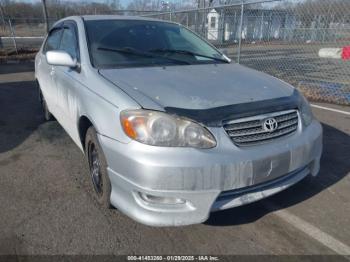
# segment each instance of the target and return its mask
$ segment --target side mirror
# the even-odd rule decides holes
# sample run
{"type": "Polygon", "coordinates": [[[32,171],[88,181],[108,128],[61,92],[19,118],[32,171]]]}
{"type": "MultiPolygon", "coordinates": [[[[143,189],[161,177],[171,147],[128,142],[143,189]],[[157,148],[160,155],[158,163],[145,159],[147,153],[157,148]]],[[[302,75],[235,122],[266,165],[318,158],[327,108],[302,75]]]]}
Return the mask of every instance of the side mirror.
{"type": "Polygon", "coordinates": [[[65,66],[69,67],[74,68],[78,67],[78,63],[77,60],[72,58],[67,52],[59,50],[55,50],[57,51],[50,51],[46,52],[46,59],[48,64],[58,66],[65,66]]]}

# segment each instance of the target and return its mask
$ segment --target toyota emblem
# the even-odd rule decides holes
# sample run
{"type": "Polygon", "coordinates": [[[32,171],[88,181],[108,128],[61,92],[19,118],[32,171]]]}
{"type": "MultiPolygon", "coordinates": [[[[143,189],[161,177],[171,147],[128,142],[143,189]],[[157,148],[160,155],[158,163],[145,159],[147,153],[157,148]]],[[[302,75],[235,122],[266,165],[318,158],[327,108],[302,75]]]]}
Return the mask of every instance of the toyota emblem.
{"type": "Polygon", "coordinates": [[[278,124],[276,120],[274,119],[276,118],[269,118],[265,119],[262,125],[263,129],[268,132],[272,132],[276,130],[278,128],[278,124]]]}

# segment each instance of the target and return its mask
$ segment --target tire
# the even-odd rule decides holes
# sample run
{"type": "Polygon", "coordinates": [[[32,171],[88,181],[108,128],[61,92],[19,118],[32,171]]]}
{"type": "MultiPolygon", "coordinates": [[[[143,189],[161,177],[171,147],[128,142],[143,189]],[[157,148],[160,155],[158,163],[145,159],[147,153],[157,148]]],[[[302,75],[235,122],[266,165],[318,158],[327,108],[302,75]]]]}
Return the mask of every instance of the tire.
{"type": "Polygon", "coordinates": [[[101,206],[105,208],[111,208],[110,200],[111,190],[111,186],[107,171],[107,163],[104,154],[100,145],[97,138],[97,134],[95,128],[92,126],[88,128],[85,138],[85,154],[87,161],[89,169],[91,180],[92,188],[93,186],[94,197],[101,206]]]}
{"type": "Polygon", "coordinates": [[[52,114],[51,114],[49,110],[45,99],[40,89],[40,86],[39,89],[39,97],[41,104],[41,106],[45,122],[46,121],[50,121],[54,120],[54,118],[52,114]]]}

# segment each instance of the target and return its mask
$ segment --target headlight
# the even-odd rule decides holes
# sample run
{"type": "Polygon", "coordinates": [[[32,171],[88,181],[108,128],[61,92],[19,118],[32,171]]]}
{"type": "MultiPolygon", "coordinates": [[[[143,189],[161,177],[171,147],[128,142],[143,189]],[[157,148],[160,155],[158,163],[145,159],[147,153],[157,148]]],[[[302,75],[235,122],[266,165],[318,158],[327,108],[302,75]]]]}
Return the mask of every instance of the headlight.
{"type": "Polygon", "coordinates": [[[122,126],[126,135],[137,141],[145,144],[157,146],[180,147],[211,148],[216,146],[216,141],[211,133],[204,127],[192,121],[178,117],[173,116],[160,112],[148,110],[127,110],[121,112],[120,117],[122,126]]]}
{"type": "Polygon", "coordinates": [[[307,126],[311,123],[313,119],[313,115],[309,103],[305,97],[301,95],[302,99],[302,102],[300,108],[300,112],[302,120],[305,126],[307,126]]]}

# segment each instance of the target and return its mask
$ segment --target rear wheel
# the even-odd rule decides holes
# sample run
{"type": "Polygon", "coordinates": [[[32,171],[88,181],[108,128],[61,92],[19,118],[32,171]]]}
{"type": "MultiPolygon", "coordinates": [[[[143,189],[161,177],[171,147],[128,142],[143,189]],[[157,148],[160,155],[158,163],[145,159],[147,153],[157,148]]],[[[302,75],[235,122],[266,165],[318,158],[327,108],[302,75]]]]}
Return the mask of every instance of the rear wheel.
{"type": "Polygon", "coordinates": [[[96,132],[95,128],[91,126],[87,131],[85,139],[85,152],[89,167],[91,179],[95,197],[99,204],[106,208],[110,208],[111,207],[110,203],[111,187],[107,171],[107,165],[104,154],[98,141],[96,132]]]}

